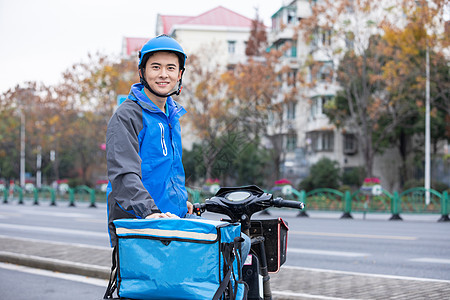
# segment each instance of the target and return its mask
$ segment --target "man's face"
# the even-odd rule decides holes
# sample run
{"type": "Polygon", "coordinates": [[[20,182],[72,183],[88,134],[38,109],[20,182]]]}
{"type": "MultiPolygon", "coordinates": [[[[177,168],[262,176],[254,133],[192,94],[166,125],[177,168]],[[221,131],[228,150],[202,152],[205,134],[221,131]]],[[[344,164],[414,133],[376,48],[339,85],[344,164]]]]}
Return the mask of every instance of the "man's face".
{"type": "Polygon", "coordinates": [[[181,72],[179,68],[179,64],[178,57],[174,53],[166,52],[157,52],[150,56],[146,64],[145,69],[145,74],[144,76],[150,87],[156,92],[163,95],[168,94],[173,90],[181,76],[181,72]]]}

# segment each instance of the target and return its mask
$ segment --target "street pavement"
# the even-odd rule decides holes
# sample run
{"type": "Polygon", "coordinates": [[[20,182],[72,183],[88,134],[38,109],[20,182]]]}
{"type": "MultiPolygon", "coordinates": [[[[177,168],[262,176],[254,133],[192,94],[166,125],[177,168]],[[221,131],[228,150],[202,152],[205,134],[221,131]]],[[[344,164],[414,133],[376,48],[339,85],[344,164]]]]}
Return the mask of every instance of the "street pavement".
{"type": "MultiPolygon", "coordinates": [[[[271,274],[271,283],[274,299],[284,300],[313,299],[438,299],[450,299],[450,281],[441,280],[379,275],[323,270],[284,266],[278,274],[271,274]]],[[[109,279],[111,260],[111,249],[104,247],[99,247],[29,239],[0,236],[0,262],[3,262],[66,273],[81,275],[94,278],[109,279]]]]}

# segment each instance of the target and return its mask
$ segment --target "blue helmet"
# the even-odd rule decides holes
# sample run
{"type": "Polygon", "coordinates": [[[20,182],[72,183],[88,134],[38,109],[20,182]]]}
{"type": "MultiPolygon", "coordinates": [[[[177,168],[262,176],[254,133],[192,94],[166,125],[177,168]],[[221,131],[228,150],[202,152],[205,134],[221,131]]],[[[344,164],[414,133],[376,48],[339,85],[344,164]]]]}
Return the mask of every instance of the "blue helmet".
{"type": "Polygon", "coordinates": [[[184,72],[186,59],[187,57],[182,47],[176,40],[171,37],[167,35],[163,34],[151,39],[144,45],[139,53],[139,58],[140,82],[150,91],[154,94],[160,97],[167,97],[175,94],[178,95],[180,94],[182,87],[182,78],[179,80],[177,89],[174,91],[166,95],[162,95],[151,89],[151,88],[145,79],[143,75],[145,72],[144,68],[147,61],[151,53],[162,51],[166,51],[171,52],[177,55],[179,59],[180,68],[182,76],[184,72]]]}
{"type": "Polygon", "coordinates": [[[167,35],[163,34],[149,40],[142,48],[139,53],[139,67],[145,67],[145,63],[149,54],[154,52],[163,51],[167,51],[172,52],[179,57],[180,66],[180,70],[183,70],[185,65],[186,59],[187,57],[182,47],[176,40],[171,37],[167,35]]]}

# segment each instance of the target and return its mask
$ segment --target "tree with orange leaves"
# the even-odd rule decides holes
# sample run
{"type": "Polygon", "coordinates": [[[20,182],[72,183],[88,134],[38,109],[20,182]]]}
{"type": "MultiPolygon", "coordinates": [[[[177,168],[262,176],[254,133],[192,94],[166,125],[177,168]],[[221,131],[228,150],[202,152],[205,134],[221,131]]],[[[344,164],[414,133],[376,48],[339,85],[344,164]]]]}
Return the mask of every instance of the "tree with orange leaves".
{"type": "MultiPolygon", "coordinates": [[[[364,157],[366,176],[372,177],[374,156],[393,144],[395,137],[395,130],[416,116],[418,111],[407,95],[413,90],[407,84],[418,80],[412,76],[411,65],[405,60],[396,61],[399,57],[393,54],[405,55],[405,49],[394,49],[387,39],[389,29],[397,26],[402,30],[414,21],[404,12],[421,11],[417,5],[419,1],[399,0],[394,3],[390,1],[330,1],[326,0],[312,4],[312,16],[301,21],[299,28],[306,38],[320,38],[314,51],[326,57],[337,66],[336,78],[342,90],[326,105],[327,114],[332,122],[356,133],[364,157]],[[401,70],[400,74],[394,70],[401,70]]],[[[435,8],[435,16],[442,14],[443,0],[430,1],[435,8]]],[[[412,49],[420,50],[420,43],[413,39],[403,45],[412,49]]],[[[439,28],[443,23],[432,18],[426,23],[429,28],[439,28]]],[[[415,56],[423,60],[422,67],[426,63],[423,57],[415,56]]]]}
{"type": "Polygon", "coordinates": [[[116,96],[120,93],[126,93],[124,87],[137,80],[135,70],[136,63],[131,60],[114,60],[103,55],[90,56],[88,63],[78,63],[64,73],[62,82],[54,86],[47,86],[33,82],[29,82],[19,85],[0,95],[0,126],[1,130],[0,139],[0,177],[13,178],[19,178],[20,130],[21,123],[20,112],[24,114],[26,143],[26,172],[34,174],[36,170],[36,157],[38,153],[42,153],[42,171],[47,184],[56,179],[63,177],[69,178],[80,177],[78,183],[93,185],[92,172],[97,169],[101,176],[107,171],[104,165],[104,152],[100,149],[100,145],[105,142],[106,125],[116,105],[116,96]],[[56,154],[50,159],[51,152],[56,154]]]}
{"type": "MultiPolygon", "coordinates": [[[[450,39],[443,24],[443,8],[445,1],[403,1],[403,7],[408,22],[402,27],[392,23],[383,25],[384,33],[383,39],[387,45],[381,51],[389,59],[383,68],[383,79],[386,83],[386,90],[392,102],[392,106],[396,108],[401,104],[408,107],[408,112],[414,112],[414,116],[405,120],[393,132],[393,139],[398,147],[402,160],[400,179],[403,183],[412,177],[410,168],[423,160],[423,141],[417,144],[412,142],[413,137],[423,136],[425,124],[425,112],[426,52],[428,51],[430,59],[430,73],[431,131],[432,149],[436,152],[438,142],[444,139],[450,140],[450,134],[446,134],[446,118],[450,119],[450,83],[448,59],[445,55],[444,49],[448,47],[450,39]],[[417,148],[410,148],[415,144],[417,148]]],[[[402,110],[398,112],[399,116],[403,114],[402,110]]]]}

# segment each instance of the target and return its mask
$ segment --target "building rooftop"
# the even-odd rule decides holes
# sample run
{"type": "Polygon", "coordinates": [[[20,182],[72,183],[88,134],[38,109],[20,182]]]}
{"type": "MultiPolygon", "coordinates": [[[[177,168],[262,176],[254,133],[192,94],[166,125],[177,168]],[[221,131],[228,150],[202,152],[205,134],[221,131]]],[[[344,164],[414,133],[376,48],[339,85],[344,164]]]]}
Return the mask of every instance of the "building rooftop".
{"type": "Polygon", "coordinates": [[[159,19],[161,22],[163,33],[167,34],[171,34],[173,29],[175,25],[180,26],[186,25],[209,26],[237,27],[252,27],[252,19],[246,17],[222,6],[219,6],[197,16],[179,16],[163,15],[159,15],[159,19]]]}
{"type": "MultiPolygon", "coordinates": [[[[157,34],[166,34],[171,35],[175,29],[185,26],[205,26],[205,30],[209,27],[243,28],[251,28],[252,24],[252,19],[246,17],[222,6],[218,6],[197,16],[164,15],[158,15],[157,23],[157,34]]],[[[128,55],[132,55],[141,49],[143,45],[147,42],[149,38],[145,38],[125,37],[124,40],[123,52],[128,55]]]]}

